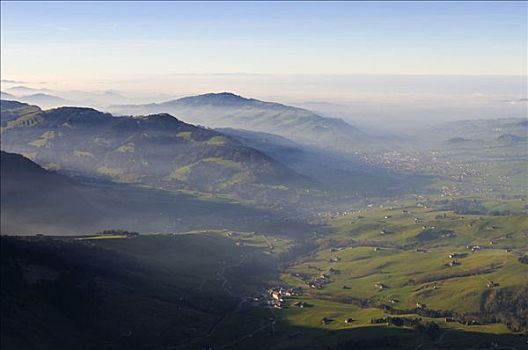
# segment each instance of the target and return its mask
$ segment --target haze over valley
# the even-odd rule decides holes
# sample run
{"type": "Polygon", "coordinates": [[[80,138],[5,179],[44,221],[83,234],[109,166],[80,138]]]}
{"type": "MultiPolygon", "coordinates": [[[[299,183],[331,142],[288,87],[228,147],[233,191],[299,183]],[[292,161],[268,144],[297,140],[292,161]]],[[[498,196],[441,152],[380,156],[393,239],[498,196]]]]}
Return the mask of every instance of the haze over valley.
{"type": "Polygon", "coordinates": [[[528,339],[528,101],[526,41],[527,2],[276,2],[109,2],[2,2],[1,136],[1,348],[10,349],[525,349],[528,339]]]}

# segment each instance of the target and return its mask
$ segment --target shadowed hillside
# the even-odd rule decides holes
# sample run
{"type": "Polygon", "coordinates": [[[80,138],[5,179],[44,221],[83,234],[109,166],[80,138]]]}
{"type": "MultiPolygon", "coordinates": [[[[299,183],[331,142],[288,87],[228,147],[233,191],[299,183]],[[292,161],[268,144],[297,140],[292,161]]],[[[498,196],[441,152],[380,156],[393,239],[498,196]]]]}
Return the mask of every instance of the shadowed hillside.
{"type": "Polygon", "coordinates": [[[288,235],[300,235],[307,230],[308,226],[272,211],[260,210],[218,197],[196,196],[109,182],[72,178],[46,170],[24,157],[1,151],[1,234],[38,234],[63,235],[86,234],[110,228],[122,228],[130,230],[140,230],[145,233],[164,232],[180,232],[190,230],[213,229],[234,229],[264,232],[273,231],[288,235]]]}
{"type": "Polygon", "coordinates": [[[2,233],[36,233],[47,232],[50,227],[72,228],[78,226],[84,230],[97,227],[97,221],[101,216],[97,208],[84,198],[75,187],[75,182],[64,176],[46,170],[20,155],[8,153],[1,151],[1,217],[2,233]]]}
{"type": "Polygon", "coordinates": [[[235,194],[244,198],[253,198],[273,194],[281,195],[286,191],[277,189],[277,186],[310,186],[310,181],[262,153],[245,146],[218,132],[184,123],[167,114],[161,114],[138,117],[117,117],[87,108],[66,107],[43,111],[19,103],[4,101],[2,112],[2,149],[23,154],[47,168],[65,171],[92,177],[105,178],[119,182],[134,183],[172,190],[191,190],[235,194]]]}

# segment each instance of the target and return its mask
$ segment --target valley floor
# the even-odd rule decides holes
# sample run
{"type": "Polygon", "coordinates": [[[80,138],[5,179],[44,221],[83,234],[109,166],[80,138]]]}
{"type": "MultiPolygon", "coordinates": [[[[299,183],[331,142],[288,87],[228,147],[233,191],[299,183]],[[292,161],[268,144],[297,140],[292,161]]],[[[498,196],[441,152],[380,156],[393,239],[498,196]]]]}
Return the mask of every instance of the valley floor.
{"type": "Polygon", "coordinates": [[[524,201],[517,199],[500,202],[509,215],[491,215],[486,208],[497,208],[493,199],[483,200],[480,214],[463,213],[465,199],[444,201],[440,196],[384,203],[367,208],[323,215],[326,226],[318,226],[304,239],[225,230],[197,231],[175,235],[130,235],[124,232],[78,237],[2,237],[2,281],[2,332],[2,348],[11,349],[54,348],[70,348],[81,341],[87,348],[226,349],[391,349],[524,349],[527,344],[528,267],[525,254],[528,248],[528,219],[522,211],[524,201]],[[50,338],[45,335],[59,328],[65,337],[50,338]]]}

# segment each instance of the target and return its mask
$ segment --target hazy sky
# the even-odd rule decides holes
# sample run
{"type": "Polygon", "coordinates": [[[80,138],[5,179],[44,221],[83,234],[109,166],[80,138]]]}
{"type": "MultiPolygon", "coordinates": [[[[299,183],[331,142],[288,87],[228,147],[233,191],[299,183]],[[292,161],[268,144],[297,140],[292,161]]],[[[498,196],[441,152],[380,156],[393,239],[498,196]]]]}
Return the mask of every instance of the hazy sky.
{"type": "Polygon", "coordinates": [[[38,82],[43,81],[78,87],[87,84],[138,79],[147,81],[178,74],[254,73],[263,74],[382,74],[527,75],[527,2],[291,2],[208,2],[204,3],[138,2],[7,2],[1,1],[1,79],[38,82]]]}

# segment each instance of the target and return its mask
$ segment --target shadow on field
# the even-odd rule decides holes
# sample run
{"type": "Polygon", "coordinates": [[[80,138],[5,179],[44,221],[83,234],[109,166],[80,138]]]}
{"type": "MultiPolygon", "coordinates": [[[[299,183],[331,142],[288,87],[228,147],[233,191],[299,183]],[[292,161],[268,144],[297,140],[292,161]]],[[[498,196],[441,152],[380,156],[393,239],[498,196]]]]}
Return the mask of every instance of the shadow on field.
{"type": "Polygon", "coordinates": [[[331,330],[294,326],[287,326],[283,328],[277,326],[274,333],[271,332],[271,327],[240,342],[228,347],[219,346],[218,349],[309,349],[342,350],[361,349],[448,349],[516,349],[520,350],[526,348],[526,336],[517,335],[493,334],[469,331],[451,330],[443,330],[434,337],[417,330],[382,326],[362,327],[349,329],[331,330]]]}

